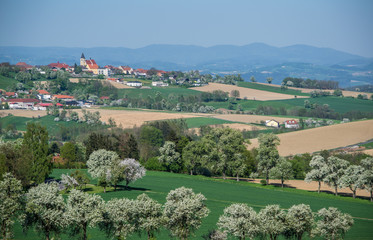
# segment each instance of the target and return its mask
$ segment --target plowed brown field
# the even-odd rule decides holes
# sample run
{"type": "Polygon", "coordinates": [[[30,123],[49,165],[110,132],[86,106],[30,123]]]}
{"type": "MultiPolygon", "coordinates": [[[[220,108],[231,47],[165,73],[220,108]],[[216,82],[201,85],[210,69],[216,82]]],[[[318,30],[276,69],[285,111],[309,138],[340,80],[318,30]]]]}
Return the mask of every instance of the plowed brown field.
{"type": "Polygon", "coordinates": [[[45,116],[46,115],[46,111],[40,111],[28,110],[24,110],[18,109],[20,110],[0,110],[0,117],[4,117],[9,115],[7,114],[11,114],[15,116],[25,117],[29,118],[41,116],[45,116]]]}
{"type": "MultiPolygon", "coordinates": [[[[206,92],[211,92],[215,90],[221,90],[230,94],[232,90],[238,90],[240,93],[240,98],[245,98],[245,97],[249,100],[258,100],[262,101],[273,100],[278,100],[291,99],[295,96],[284,94],[271,92],[253,89],[231,85],[215,83],[209,83],[208,85],[200,87],[195,87],[190,89],[206,92]]],[[[298,98],[306,98],[308,97],[302,96],[298,96],[298,98]]]]}
{"type": "MultiPolygon", "coordinates": [[[[280,140],[280,144],[278,148],[280,155],[285,156],[306,153],[310,153],[322,150],[332,149],[351,145],[369,140],[373,138],[373,120],[366,120],[364,121],[360,121],[340,124],[293,132],[280,134],[278,136],[280,140]]],[[[257,139],[251,139],[252,144],[248,148],[258,147],[259,145],[257,139]]]]}

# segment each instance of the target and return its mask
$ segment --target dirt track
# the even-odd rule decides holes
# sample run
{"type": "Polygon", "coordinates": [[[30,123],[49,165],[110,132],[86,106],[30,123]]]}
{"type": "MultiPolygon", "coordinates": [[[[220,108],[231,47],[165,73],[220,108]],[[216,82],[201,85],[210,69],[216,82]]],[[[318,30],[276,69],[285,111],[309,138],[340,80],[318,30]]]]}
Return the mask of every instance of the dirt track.
{"type": "MultiPolygon", "coordinates": [[[[229,95],[232,90],[238,90],[240,93],[240,98],[245,98],[245,97],[249,100],[258,100],[262,101],[273,100],[278,100],[291,99],[295,96],[284,94],[271,92],[253,89],[231,85],[215,83],[208,83],[210,84],[202,87],[195,87],[190,89],[206,92],[211,92],[215,90],[221,90],[229,93],[229,95]]],[[[298,98],[308,98],[303,96],[302,96],[298,96],[298,98]]]]}
{"type": "Polygon", "coordinates": [[[233,114],[223,114],[221,115],[212,115],[212,117],[225,120],[232,121],[247,123],[260,123],[261,121],[270,120],[272,119],[282,123],[286,120],[290,120],[290,118],[279,117],[275,117],[258,115],[253,115],[233,114]]]}
{"type": "MultiPolygon", "coordinates": [[[[369,140],[373,138],[373,120],[366,120],[364,121],[360,121],[340,124],[293,132],[280,134],[278,136],[280,140],[280,144],[278,148],[280,155],[285,156],[306,153],[310,153],[322,150],[332,149],[351,145],[369,140]]],[[[257,139],[251,139],[252,144],[248,148],[258,147],[259,145],[257,139]]]]}

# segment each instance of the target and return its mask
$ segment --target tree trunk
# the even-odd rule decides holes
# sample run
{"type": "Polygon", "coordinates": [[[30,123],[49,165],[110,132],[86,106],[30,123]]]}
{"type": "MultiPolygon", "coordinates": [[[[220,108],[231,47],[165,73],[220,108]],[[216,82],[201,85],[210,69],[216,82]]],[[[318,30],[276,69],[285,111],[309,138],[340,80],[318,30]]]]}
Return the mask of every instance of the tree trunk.
{"type": "Polygon", "coordinates": [[[269,173],[267,171],[266,178],[266,184],[269,185],[269,173]]]}
{"type": "MultiPolygon", "coordinates": [[[[46,240],[50,240],[49,232],[47,233],[46,234],[46,240]]],[[[6,239],[5,237],[4,239],[6,239]]]]}
{"type": "Polygon", "coordinates": [[[281,178],[281,183],[282,189],[284,186],[284,180],[285,179],[281,178]]]}
{"type": "Polygon", "coordinates": [[[338,186],[335,186],[335,196],[338,196],[338,186]]]}
{"type": "Polygon", "coordinates": [[[353,197],[355,200],[356,196],[356,190],[351,191],[353,192],[353,197]]]}
{"type": "Polygon", "coordinates": [[[370,201],[373,202],[373,191],[370,191],[370,201]]]}
{"type": "Polygon", "coordinates": [[[128,189],[129,180],[127,178],[126,181],[126,189],[128,189]]]}
{"type": "Polygon", "coordinates": [[[193,175],[193,170],[190,170],[190,175],[193,175]]]}
{"type": "Polygon", "coordinates": [[[104,193],[106,193],[106,186],[104,186],[104,193]]]}
{"type": "Polygon", "coordinates": [[[83,230],[83,240],[87,240],[87,234],[86,233],[87,229],[87,225],[85,224],[84,223],[83,230]]]}
{"type": "Polygon", "coordinates": [[[240,179],[239,178],[239,174],[237,172],[237,181],[238,183],[240,179]]]}
{"type": "Polygon", "coordinates": [[[319,183],[318,186],[318,193],[320,193],[321,183],[321,181],[317,182],[319,183]]]}
{"type": "Polygon", "coordinates": [[[222,175],[223,173],[223,178],[225,181],[226,178],[225,171],[223,171],[222,175]]]}
{"type": "Polygon", "coordinates": [[[152,238],[151,237],[150,233],[151,232],[147,231],[148,239],[152,238]]]}

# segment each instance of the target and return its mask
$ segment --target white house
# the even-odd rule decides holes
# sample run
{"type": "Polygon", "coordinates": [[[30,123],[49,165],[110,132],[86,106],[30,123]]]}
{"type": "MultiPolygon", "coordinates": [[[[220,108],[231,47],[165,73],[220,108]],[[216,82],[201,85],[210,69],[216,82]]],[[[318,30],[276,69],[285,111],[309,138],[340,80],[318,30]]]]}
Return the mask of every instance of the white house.
{"type": "Polygon", "coordinates": [[[97,69],[98,73],[98,75],[102,75],[109,76],[109,69],[107,68],[103,68],[105,69],[97,69]]]}
{"type": "Polygon", "coordinates": [[[40,101],[37,99],[8,99],[3,102],[7,102],[10,109],[33,109],[34,105],[40,101]]]}
{"type": "Polygon", "coordinates": [[[38,94],[37,97],[41,100],[47,100],[47,101],[51,100],[51,94],[45,90],[37,90],[38,94]]]}
{"type": "Polygon", "coordinates": [[[280,127],[280,123],[272,119],[273,120],[266,120],[265,122],[265,126],[278,128],[280,127]]]}
{"type": "Polygon", "coordinates": [[[297,121],[295,120],[288,120],[284,122],[285,124],[285,128],[299,128],[299,125],[297,121]]]}
{"type": "Polygon", "coordinates": [[[141,87],[142,85],[142,83],[138,81],[130,81],[126,83],[127,86],[136,87],[141,87]]]}
{"type": "Polygon", "coordinates": [[[153,83],[152,81],[152,86],[159,87],[165,87],[170,86],[168,85],[170,84],[159,81],[154,81],[153,83]]]}

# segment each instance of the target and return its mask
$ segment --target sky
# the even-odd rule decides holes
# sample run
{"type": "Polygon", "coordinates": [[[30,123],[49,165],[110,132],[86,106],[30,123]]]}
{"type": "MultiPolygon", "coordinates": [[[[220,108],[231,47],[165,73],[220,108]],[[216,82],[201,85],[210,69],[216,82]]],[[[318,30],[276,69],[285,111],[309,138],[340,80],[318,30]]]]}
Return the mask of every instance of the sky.
{"type": "Polygon", "coordinates": [[[258,42],[268,44],[272,46],[281,47],[299,44],[331,48],[366,57],[373,57],[373,0],[367,0],[183,0],[107,0],[103,1],[93,0],[0,0],[0,46],[29,46],[92,47],[119,47],[138,48],[153,44],[168,44],[195,45],[208,47],[218,45],[244,45],[258,42]]]}

